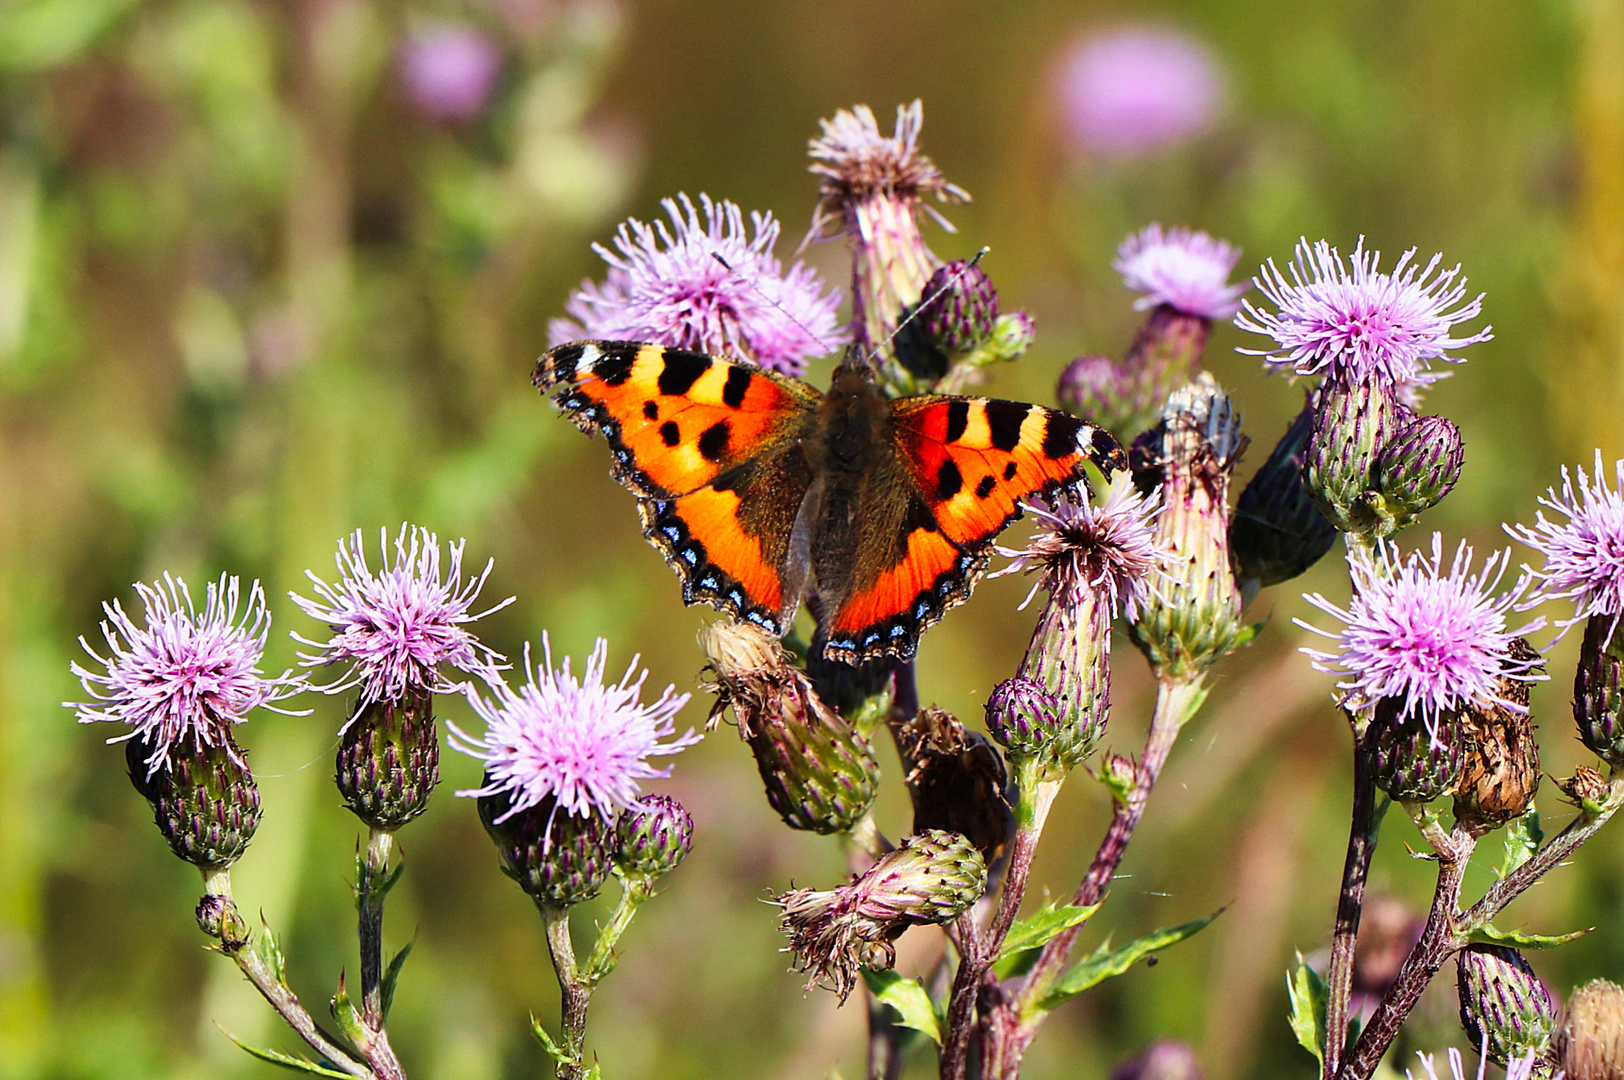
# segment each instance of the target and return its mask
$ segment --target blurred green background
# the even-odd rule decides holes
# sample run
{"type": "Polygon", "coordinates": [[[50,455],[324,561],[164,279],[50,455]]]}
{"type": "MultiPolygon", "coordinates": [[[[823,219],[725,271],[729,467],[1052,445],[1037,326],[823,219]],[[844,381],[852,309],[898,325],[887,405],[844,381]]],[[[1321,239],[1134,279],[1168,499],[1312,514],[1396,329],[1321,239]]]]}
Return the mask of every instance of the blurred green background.
{"type": "MultiPolygon", "coordinates": [[[[1560,463],[1624,454],[1624,5],[1612,0],[1242,0],[1151,4],[534,0],[8,0],[0,20],[0,1077],[267,1077],[217,1030],[293,1048],[231,965],[205,952],[191,918],[198,878],[170,856],[123,776],[123,754],[58,704],[80,696],[67,668],[107,600],[167,570],[198,584],[225,571],[264,580],[277,618],[269,665],[294,662],[286,629],[316,630],[285,598],[349,530],[420,522],[497,564],[486,595],[520,599],[485,625],[488,641],[512,655],[546,628],[556,649],[582,655],[603,634],[616,667],[640,650],[655,685],[691,686],[702,661],[675,579],[639,537],[632,501],[606,477],[607,453],[551,413],[526,378],[569,288],[602,267],[587,245],[677,191],[704,192],[783,219],[786,257],[812,212],[804,143],[838,107],[925,101],[924,148],[976,201],[948,212],[960,233],[926,232],[944,258],[992,246],[987,266],[1006,303],[1036,315],[1039,345],[992,384],[998,394],[1045,401],[1065,360],[1086,350],[1121,355],[1138,319],[1109,266],[1119,239],[1152,220],[1205,229],[1244,247],[1243,273],[1305,236],[1461,261],[1497,335],[1428,400],[1465,429],[1468,469],[1429,526],[1490,546],[1501,520],[1528,519],[1560,463]],[[1064,148],[1052,90],[1058,60],[1079,34],[1141,22],[1178,28],[1208,47],[1225,75],[1225,107],[1210,131],[1131,161],[1090,161],[1064,148]],[[489,97],[459,119],[429,115],[402,86],[401,45],[436,19],[472,27],[501,61],[489,97]]],[[[1222,663],[1209,709],[1183,738],[1091,942],[1231,908],[1204,934],[1065,1008],[1034,1044],[1028,1076],[1097,1077],[1159,1035],[1190,1041],[1213,1079],[1310,1074],[1283,1021],[1285,965],[1327,942],[1346,828],[1350,750],[1322,677],[1297,652],[1301,588],[1283,587],[1253,604],[1270,625],[1254,647],[1222,663]]],[[[786,831],[764,803],[749,755],[724,725],[657,786],[684,799],[698,822],[695,852],[628,934],[625,959],[595,1000],[591,1040],[609,1078],[860,1076],[864,1015],[790,976],[765,890],[838,883],[845,863],[835,843],[786,831]]],[[[555,1018],[556,993],[534,909],[497,869],[470,804],[451,796],[476,770],[451,754],[437,805],[399,838],[408,873],[390,908],[389,941],[417,941],[395,1004],[396,1045],[414,1077],[546,1076],[525,1017],[555,1018]]],[[[260,716],[244,727],[267,817],[236,877],[239,902],[285,935],[294,985],[318,1012],[354,949],[349,889],[358,828],[329,785],[342,701],[320,698],[311,717],[260,716]]],[[[1552,933],[1595,924],[1591,937],[1532,961],[1560,993],[1589,976],[1624,977],[1624,826],[1614,825],[1503,920],[1552,933]]],[[[1001,579],[923,639],[921,695],[978,723],[981,700],[1017,662],[1035,613],[1015,611],[1024,586],[1001,579]]],[[[1033,895],[1070,893],[1106,820],[1104,794],[1080,774],[1063,795],[1035,866],[1033,895]]],[[[1260,461],[1301,398],[1234,350],[1244,336],[1220,326],[1207,361],[1240,402],[1260,461]]],[[[1582,757],[1565,718],[1576,637],[1558,647],[1535,704],[1547,772],[1564,776],[1582,757]]],[[[1419,911],[1430,893],[1428,869],[1405,855],[1414,830],[1393,819],[1373,873],[1374,891],[1419,911]]],[[[1136,747],[1149,703],[1142,661],[1123,648],[1110,745],[1136,747]]],[[[1412,1023],[1409,1049],[1456,1043],[1450,970],[1412,1023]]],[[[923,929],[903,939],[903,966],[929,963],[941,937],[923,929]]],[[[907,817],[891,760],[882,824],[896,836],[907,817]]],[[[1347,596],[1335,556],[1300,584],[1347,596]]],[[[830,243],[807,256],[842,285],[847,255],[830,243]]]]}

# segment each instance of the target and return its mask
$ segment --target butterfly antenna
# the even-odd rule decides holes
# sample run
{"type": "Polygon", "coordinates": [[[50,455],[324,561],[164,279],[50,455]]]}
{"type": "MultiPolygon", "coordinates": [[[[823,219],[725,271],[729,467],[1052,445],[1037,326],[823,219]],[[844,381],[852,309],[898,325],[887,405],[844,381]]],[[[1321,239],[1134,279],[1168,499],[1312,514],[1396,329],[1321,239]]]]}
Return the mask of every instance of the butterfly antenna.
{"type": "Polygon", "coordinates": [[[948,291],[986,255],[990,252],[990,247],[984,246],[931,295],[923,298],[900,322],[883,343],[873,348],[866,360],[871,367],[878,357],[882,349],[892,344],[903,329],[913,321],[938,298],[948,291]]]}
{"type": "MultiPolygon", "coordinates": [[[[764,300],[781,313],[827,353],[833,351],[832,347],[811,330],[783,306],[769,295],[754,281],[743,275],[738,275],[740,280],[759,295],[764,300]]],[[[722,255],[713,251],[710,256],[731,273],[738,273],[722,255]]]]}

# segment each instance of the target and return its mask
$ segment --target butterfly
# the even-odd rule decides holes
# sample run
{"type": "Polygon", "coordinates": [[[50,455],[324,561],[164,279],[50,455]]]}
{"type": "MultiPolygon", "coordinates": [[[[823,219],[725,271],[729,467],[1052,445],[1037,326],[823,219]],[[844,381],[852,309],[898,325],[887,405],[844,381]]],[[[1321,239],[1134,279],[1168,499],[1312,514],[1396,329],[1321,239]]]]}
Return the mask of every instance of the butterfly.
{"type": "Polygon", "coordinates": [[[1126,466],[1126,455],[1110,432],[1064,413],[1027,403],[931,394],[887,400],[862,356],[851,351],[835,370],[829,392],[738,360],[649,343],[584,340],[556,346],[538,360],[532,379],[584,432],[605,435],[612,452],[611,476],[636,495],[645,535],[678,573],[686,603],[705,602],[780,637],[787,632],[803,594],[814,586],[821,605],[825,657],[854,664],[884,655],[911,658],[921,632],[966,598],[987,567],[993,538],[1020,515],[1020,500],[1082,482],[1085,459],[1106,473],[1126,466]]]}

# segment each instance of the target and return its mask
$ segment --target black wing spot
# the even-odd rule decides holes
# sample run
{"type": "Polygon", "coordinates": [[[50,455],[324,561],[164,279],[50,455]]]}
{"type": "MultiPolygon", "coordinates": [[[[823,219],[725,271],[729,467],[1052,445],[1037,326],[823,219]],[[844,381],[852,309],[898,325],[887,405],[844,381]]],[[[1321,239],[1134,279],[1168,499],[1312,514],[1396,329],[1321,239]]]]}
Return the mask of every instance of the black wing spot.
{"type": "Polygon", "coordinates": [[[659,411],[657,403],[652,400],[645,402],[642,410],[645,417],[650,420],[654,420],[658,419],[659,411]]]}
{"type": "Polygon", "coordinates": [[[956,442],[964,433],[967,427],[970,402],[961,398],[950,403],[948,407],[948,421],[946,433],[946,442],[951,443],[956,442]]]}
{"type": "Polygon", "coordinates": [[[1005,464],[1003,471],[1003,476],[1004,480],[1008,481],[1013,479],[1018,471],[1016,463],[1013,460],[1005,464]]]}
{"type": "Polygon", "coordinates": [[[735,366],[730,370],[723,386],[722,397],[724,404],[731,408],[739,408],[743,404],[751,379],[750,373],[743,368],[735,366]]]}
{"type": "Polygon", "coordinates": [[[662,440],[667,447],[676,447],[681,439],[681,433],[678,424],[674,421],[667,421],[658,429],[662,440]]]}
{"type": "Polygon", "coordinates": [[[963,485],[963,478],[961,472],[955,463],[950,459],[945,459],[940,466],[937,477],[937,494],[939,499],[944,500],[950,499],[960,491],[963,485]]]}
{"type": "Polygon", "coordinates": [[[663,366],[657,380],[659,393],[670,396],[684,395],[710,367],[712,363],[710,358],[701,354],[667,348],[663,355],[663,366]]]}
{"type": "Polygon", "coordinates": [[[601,379],[611,387],[621,386],[630,379],[635,362],[637,346],[617,348],[603,352],[592,368],[592,374],[601,379]]]}
{"type": "Polygon", "coordinates": [[[575,376],[577,365],[586,348],[585,343],[569,343],[551,350],[545,359],[544,366],[550,366],[554,381],[572,381],[575,376]]]}
{"type": "Polygon", "coordinates": [[[1109,472],[1110,468],[1126,468],[1126,458],[1118,441],[1105,428],[1093,428],[1092,442],[1096,460],[1102,469],[1109,472]]]}
{"type": "Polygon", "coordinates": [[[1032,406],[1015,402],[989,401],[985,406],[992,448],[1007,452],[1014,449],[1020,442],[1022,425],[1032,406]]]}
{"type": "Polygon", "coordinates": [[[975,492],[978,498],[985,499],[992,493],[996,485],[994,478],[990,475],[986,475],[978,482],[975,492]]]}
{"type": "Polygon", "coordinates": [[[1046,418],[1046,428],[1042,448],[1043,453],[1049,458],[1057,460],[1078,453],[1078,435],[1083,426],[1082,422],[1072,417],[1057,413],[1050,413],[1046,418]]]}
{"type": "Polygon", "coordinates": [[[722,420],[712,425],[704,430],[698,440],[698,449],[705,459],[712,462],[719,462],[726,453],[730,436],[730,427],[728,421],[722,420]]]}

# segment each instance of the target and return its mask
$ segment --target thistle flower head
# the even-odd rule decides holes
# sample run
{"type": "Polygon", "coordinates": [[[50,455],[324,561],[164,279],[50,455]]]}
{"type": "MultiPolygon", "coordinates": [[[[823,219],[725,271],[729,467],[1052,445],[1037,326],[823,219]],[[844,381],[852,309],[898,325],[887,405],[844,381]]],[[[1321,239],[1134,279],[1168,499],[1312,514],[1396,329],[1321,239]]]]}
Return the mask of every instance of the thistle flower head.
{"type": "MultiPolygon", "coordinates": [[[[1452,1048],[1447,1052],[1447,1071],[1439,1071],[1435,1056],[1418,1051],[1417,1055],[1422,1071],[1419,1077],[1407,1069],[1405,1075],[1408,1080],[1487,1080],[1488,1056],[1481,1057],[1476,1072],[1467,1072],[1463,1056],[1458,1049],[1452,1048]]],[[[1529,1052],[1523,1056],[1509,1060],[1505,1067],[1505,1080],[1533,1080],[1544,1073],[1540,1071],[1540,1056],[1535,1052],[1529,1052]]],[[[1563,1074],[1559,1071],[1552,1080],[1561,1080],[1563,1074]]]]}
{"type": "Polygon", "coordinates": [[[1085,590],[1105,600],[1112,615],[1121,614],[1133,619],[1152,591],[1152,580],[1169,556],[1156,540],[1156,517],[1160,510],[1160,494],[1145,498],[1129,483],[1116,484],[1099,506],[1064,492],[1044,502],[1030,501],[1024,505],[1038,525],[1038,533],[1023,550],[996,546],[997,552],[1011,560],[1010,565],[992,574],[1040,573],[1027,602],[1040,586],[1059,596],[1070,596],[1085,590]]]}
{"type": "Polygon", "coordinates": [[[104,658],[81,637],[80,644],[102,670],[70,664],[92,701],[64,704],[75,709],[79,722],[115,722],[131,729],[111,742],[135,737],[152,748],[146,762],[149,777],[170,767],[170,750],[187,738],[200,753],[206,747],[230,747],[229,730],[255,708],[275,709],[275,703],[305,689],[305,677],[287,672],[269,679],[259,672],[271,619],[259,581],[253,582],[244,603],[238,577],[224,575],[208,585],[203,609],[199,612],[184,581],[166,574],[161,582],[135,584],[146,611],[139,627],[116,600],[102,605],[106,618],[100,625],[110,655],[104,658]]]}
{"type": "Polygon", "coordinates": [[[1184,313],[1212,320],[1228,319],[1240,309],[1239,297],[1250,287],[1245,283],[1230,285],[1227,280],[1240,255],[1240,250],[1203,232],[1194,232],[1178,227],[1165,232],[1157,222],[1122,241],[1113,265],[1128,289],[1143,294],[1133,305],[1140,310],[1166,305],[1184,313]]]}
{"type": "Polygon", "coordinates": [[[1222,100],[1222,76],[1216,61],[1200,43],[1175,31],[1154,27],[1134,26],[1089,36],[1077,44],[1063,62],[1056,87],[1061,117],[1071,137],[1088,153],[1106,159],[1139,155],[1181,142],[1209,128],[1217,114],[1222,100]]]}
{"type": "MultiPolygon", "coordinates": [[[[922,122],[922,101],[898,107],[892,136],[881,135],[875,115],[866,104],[838,110],[833,118],[820,120],[821,135],[809,141],[810,171],[819,176],[819,200],[808,239],[825,235],[831,227],[855,224],[846,214],[851,204],[880,196],[920,206],[922,197],[930,194],[943,203],[969,201],[968,192],[946,181],[933,161],[917,148],[922,122]]],[[[945,229],[955,230],[933,207],[923,206],[945,229]]]]}
{"type": "Polygon", "coordinates": [[[1538,580],[1529,600],[1562,599],[1574,602],[1575,616],[1558,622],[1564,629],[1597,614],[1617,618],[1624,612],[1624,460],[1615,462],[1614,488],[1609,489],[1600,450],[1595,455],[1593,475],[1587,475],[1582,467],[1577,469],[1577,484],[1565,466],[1561,495],[1552,488],[1539,502],[1568,520],[1554,523],[1539,511],[1534,526],[1507,526],[1508,533],[1544,555],[1544,567],[1531,571],[1538,580]]]}
{"type": "Polygon", "coordinates": [[[1285,275],[1270,259],[1253,283],[1278,310],[1266,313],[1247,300],[1234,323],[1242,329],[1273,337],[1277,346],[1271,350],[1240,350],[1264,357],[1267,364],[1302,375],[1325,374],[1352,384],[1376,377],[1397,388],[1401,398],[1412,404],[1421,389],[1446,375],[1429,369],[1434,361],[1463,362],[1451,352],[1492,338],[1490,326],[1466,337],[1451,336],[1453,326],[1480,316],[1482,294],[1466,302],[1466,283],[1458,267],[1440,271],[1442,255],[1436,255],[1423,267],[1414,262],[1415,248],[1405,252],[1391,272],[1378,271],[1380,252],[1366,252],[1362,236],[1347,262],[1329,242],[1300,240],[1285,275]]]}
{"type": "Polygon", "coordinates": [[[702,193],[698,207],[684,194],[661,201],[671,224],[657,220],[651,226],[632,217],[619,226],[612,251],[595,243],[594,249],[610,267],[602,284],[586,281],[565,303],[570,318],[553,320],[548,327],[551,346],[578,339],[645,340],[696,351],[742,356],[775,371],[799,375],[808,360],[825,354],[849,339],[834,317],[841,299],[810,267],[798,261],[786,271],[773,253],[781,228],[771,214],[752,212],[748,231],[740,207],[728,201],[716,203],[702,193]]]}
{"type": "Polygon", "coordinates": [[[1506,614],[1526,596],[1532,578],[1521,576],[1509,592],[1494,595],[1509,562],[1509,550],[1492,554],[1476,574],[1471,570],[1472,550],[1463,541],[1448,568],[1444,567],[1441,535],[1434,533],[1430,560],[1418,551],[1402,560],[1394,544],[1378,542],[1376,569],[1350,558],[1356,592],[1345,610],[1316,593],[1304,598],[1346,625],[1337,633],[1328,633],[1298,619],[1298,625],[1336,641],[1332,651],[1303,648],[1318,670],[1340,676],[1346,704],[1360,708],[1389,697],[1403,701],[1401,717],[1419,713],[1436,738],[1437,716],[1468,706],[1499,706],[1521,715],[1527,705],[1507,699],[1500,683],[1502,677],[1530,682],[1539,659],[1520,659],[1512,640],[1544,625],[1541,619],[1512,630],[1506,626],[1506,614]]]}
{"type": "Polygon", "coordinates": [[[493,566],[489,561],[479,576],[462,577],[463,539],[451,544],[449,563],[442,575],[440,544],[435,534],[403,524],[390,552],[387,530],[380,530],[381,566],[375,574],[368,565],[361,530],[340,541],[334,560],[340,575],[333,585],[307,570],[317,596],[314,600],[290,592],[290,597],[309,616],[327,624],[332,634],[324,643],[293,634],[295,639],[317,651],[300,654],[303,666],[347,664],[349,669],[336,681],[319,689],[330,694],[361,687],[357,711],[376,702],[397,702],[414,695],[455,692],[466,684],[448,680],[441,670],[442,664],[488,680],[503,666],[505,658],[480,642],[465,626],[513,602],[511,597],[478,614],[469,612],[493,566]]]}
{"type": "Polygon", "coordinates": [[[398,74],[409,102],[416,112],[430,120],[457,123],[475,119],[483,110],[501,74],[501,50],[494,41],[470,25],[442,20],[429,20],[402,44],[397,60],[398,74]]]}
{"type": "Polygon", "coordinates": [[[677,753],[700,738],[692,730],[674,738],[674,716],[690,699],[669,686],[651,706],[639,700],[648,673],[637,671],[638,657],[634,657],[619,684],[604,684],[607,642],[598,638],[581,678],[571,674],[569,658],[555,671],[547,637],[543,635],[543,662],[532,669],[528,645],[525,654],[526,684],[516,692],[501,682],[491,684],[494,697],[488,699],[471,686],[466,690],[473,709],[486,722],[486,733],[475,739],[449,724],[452,747],[484,762],[486,783],[480,788],[456,792],[460,796],[504,796],[509,803],[495,824],[553,797],[559,810],[582,818],[593,814],[609,821],[638,800],[640,780],[668,776],[671,769],[651,766],[649,758],[677,753]]]}

